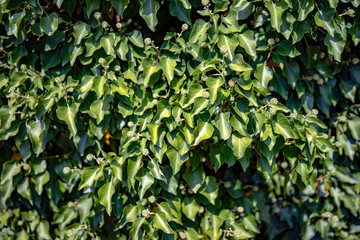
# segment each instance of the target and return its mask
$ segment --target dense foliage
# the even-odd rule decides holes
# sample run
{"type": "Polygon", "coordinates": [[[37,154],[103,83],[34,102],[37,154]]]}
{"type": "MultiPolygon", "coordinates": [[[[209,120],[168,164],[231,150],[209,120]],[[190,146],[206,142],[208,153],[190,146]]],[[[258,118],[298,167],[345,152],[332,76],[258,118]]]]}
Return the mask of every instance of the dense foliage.
{"type": "Polygon", "coordinates": [[[0,239],[333,239],[360,239],[360,188],[359,151],[360,129],[359,104],[360,66],[359,61],[360,13],[358,0],[248,0],[140,0],[136,1],[124,0],[0,0],[0,174],[0,239]]]}

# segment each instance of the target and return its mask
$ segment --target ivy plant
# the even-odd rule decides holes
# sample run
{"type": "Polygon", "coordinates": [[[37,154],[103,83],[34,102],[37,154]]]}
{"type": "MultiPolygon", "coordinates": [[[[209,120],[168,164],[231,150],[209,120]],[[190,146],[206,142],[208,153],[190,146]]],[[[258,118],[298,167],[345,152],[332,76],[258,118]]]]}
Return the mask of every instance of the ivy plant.
{"type": "Polygon", "coordinates": [[[359,167],[360,113],[360,67],[359,63],[360,13],[358,0],[164,0],[106,0],[0,0],[0,215],[1,239],[276,239],[360,239],[360,171],[359,167]]]}

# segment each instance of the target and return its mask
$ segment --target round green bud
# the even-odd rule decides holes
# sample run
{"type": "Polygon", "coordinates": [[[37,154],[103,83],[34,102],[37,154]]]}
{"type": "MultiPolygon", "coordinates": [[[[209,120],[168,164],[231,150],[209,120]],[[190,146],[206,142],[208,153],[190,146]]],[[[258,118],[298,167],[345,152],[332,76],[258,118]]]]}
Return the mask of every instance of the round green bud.
{"type": "Polygon", "coordinates": [[[284,169],[287,168],[288,164],[286,161],[282,161],[284,162],[281,162],[280,166],[284,169]]]}
{"type": "Polygon", "coordinates": [[[271,108],[269,112],[271,115],[275,115],[277,113],[276,109],[271,108]]]}
{"type": "Polygon", "coordinates": [[[127,126],[131,128],[132,127],[134,126],[134,123],[131,121],[130,120],[127,124],[127,126]]]}
{"type": "Polygon", "coordinates": [[[295,119],[296,118],[296,114],[292,113],[291,112],[290,117],[291,119],[295,119]]]}
{"type": "Polygon", "coordinates": [[[143,217],[148,218],[150,217],[151,213],[148,209],[144,209],[146,210],[142,210],[142,212],[141,212],[143,217]]]}
{"type": "Polygon", "coordinates": [[[101,23],[101,26],[105,29],[107,29],[109,25],[108,22],[104,21],[101,23]]]}
{"type": "Polygon", "coordinates": [[[352,61],[352,63],[356,65],[357,64],[358,64],[360,60],[358,59],[360,58],[353,58],[352,61]]]}
{"type": "Polygon", "coordinates": [[[320,55],[320,59],[322,59],[326,57],[326,53],[325,52],[321,52],[320,55]]]}
{"type": "Polygon", "coordinates": [[[155,203],[156,201],[156,199],[153,195],[151,196],[147,199],[149,203],[155,203]]]}
{"type": "Polygon", "coordinates": [[[240,213],[244,212],[244,208],[242,206],[238,206],[240,207],[237,207],[236,211],[239,213],[240,213]]]}
{"type": "Polygon", "coordinates": [[[320,79],[319,75],[318,74],[314,74],[313,77],[314,80],[316,81],[320,79]]]}
{"type": "Polygon", "coordinates": [[[203,95],[205,98],[209,98],[210,97],[210,93],[206,91],[203,93],[203,95]]]}
{"type": "Polygon", "coordinates": [[[335,141],[335,146],[339,148],[340,146],[341,148],[341,143],[337,141],[336,143],[335,141]]]}
{"type": "Polygon", "coordinates": [[[204,48],[208,45],[207,44],[206,42],[202,42],[201,47],[204,48]]]}
{"type": "Polygon", "coordinates": [[[66,233],[68,237],[74,236],[72,235],[74,234],[73,230],[68,230],[66,233]]]}
{"type": "Polygon", "coordinates": [[[22,165],[22,168],[26,171],[28,171],[30,168],[29,164],[26,163],[22,165]]]}
{"type": "Polygon", "coordinates": [[[202,206],[201,205],[197,212],[200,214],[202,214],[204,211],[204,207],[202,206]]]}
{"type": "Polygon", "coordinates": [[[17,223],[18,226],[22,226],[24,223],[24,221],[22,220],[18,220],[17,223]]]}
{"type": "Polygon", "coordinates": [[[136,134],[132,131],[129,131],[127,134],[128,137],[134,137],[135,135],[136,134]]]}
{"type": "Polygon", "coordinates": [[[148,156],[149,154],[149,150],[148,149],[144,149],[143,148],[142,153],[144,156],[148,156]]]}
{"type": "Polygon", "coordinates": [[[270,101],[270,103],[274,105],[278,104],[278,99],[276,98],[272,98],[270,101]]]}
{"type": "Polygon", "coordinates": [[[24,64],[21,64],[20,68],[22,69],[20,70],[26,70],[27,68],[28,67],[24,64]]]}
{"type": "Polygon", "coordinates": [[[270,40],[269,38],[267,42],[269,46],[271,46],[275,44],[275,40],[272,38],[270,38],[270,40]]]}
{"type": "Polygon", "coordinates": [[[280,38],[276,38],[275,41],[276,43],[280,42],[280,38]]]}
{"type": "Polygon", "coordinates": [[[21,172],[21,167],[17,166],[16,166],[14,170],[15,173],[17,174],[21,172]]]}
{"type": "Polygon", "coordinates": [[[181,232],[183,231],[179,232],[179,238],[182,239],[186,239],[186,235],[185,232],[181,232]]]}
{"type": "Polygon", "coordinates": [[[188,24],[183,24],[182,27],[183,32],[184,31],[188,30],[189,26],[188,24]]]}
{"type": "Polygon", "coordinates": [[[334,222],[338,222],[339,221],[339,217],[335,215],[331,217],[333,218],[332,219],[334,222]]]}
{"type": "Polygon", "coordinates": [[[269,92],[270,90],[271,92],[275,90],[273,86],[269,86],[268,88],[269,92]]]}
{"type": "Polygon", "coordinates": [[[328,134],[324,134],[321,136],[325,139],[328,139],[329,138],[328,134]]]}
{"type": "Polygon", "coordinates": [[[71,171],[72,170],[68,167],[64,167],[63,169],[63,173],[66,175],[70,173],[71,171]]]}
{"type": "Polygon", "coordinates": [[[340,233],[341,237],[346,238],[348,236],[348,232],[344,231],[345,230],[341,230],[340,233]]]}
{"type": "Polygon", "coordinates": [[[193,194],[193,190],[190,188],[188,188],[188,192],[189,194],[193,194]]]}
{"type": "Polygon", "coordinates": [[[114,68],[114,69],[116,72],[120,72],[121,71],[121,67],[118,65],[117,64],[114,68]]]}
{"type": "Polygon", "coordinates": [[[320,78],[317,82],[317,84],[322,85],[324,83],[324,79],[322,78],[320,78]]]}
{"type": "Polygon", "coordinates": [[[259,191],[259,186],[255,185],[253,188],[253,192],[254,190],[255,192],[259,191]]]}
{"type": "Polygon", "coordinates": [[[157,99],[153,99],[152,102],[153,105],[157,105],[158,104],[158,100],[157,99]]]}
{"type": "Polygon", "coordinates": [[[237,230],[233,231],[233,234],[235,238],[240,238],[241,236],[241,231],[240,230],[237,230]]]}
{"type": "Polygon", "coordinates": [[[318,110],[317,109],[313,109],[311,112],[312,115],[317,116],[318,114],[318,110]]]}
{"type": "Polygon", "coordinates": [[[220,49],[220,53],[224,55],[226,55],[228,50],[226,46],[224,45],[225,46],[221,46],[220,49]]]}
{"type": "Polygon", "coordinates": [[[205,7],[209,5],[210,3],[210,1],[208,0],[202,0],[201,2],[204,7],[205,5],[205,7]]]}
{"type": "Polygon", "coordinates": [[[354,15],[355,11],[354,9],[348,9],[347,12],[348,15],[354,15]]]}
{"type": "Polygon", "coordinates": [[[95,156],[93,154],[89,154],[86,156],[86,160],[90,162],[91,161],[95,159],[95,156]]]}
{"type": "Polygon", "coordinates": [[[122,23],[116,23],[116,28],[120,30],[122,27],[122,23]]]}
{"type": "Polygon", "coordinates": [[[231,186],[231,182],[230,181],[226,181],[224,184],[225,189],[226,188],[230,188],[231,186]]]}
{"type": "Polygon", "coordinates": [[[202,157],[201,160],[201,162],[206,162],[206,158],[204,157],[202,157]]]}
{"type": "Polygon", "coordinates": [[[101,13],[100,12],[96,12],[94,13],[94,17],[96,20],[100,20],[101,16],[101,13]]]}
{"type": "Polygon", "coordinates": [[[99,58],[98,61],[99,64],[103,66],[105,63],[106,62],[104,58],[99,58]]]}
{"type": "Polygon", "coordinates": [[[234,87],[235,85],[235,81],[231,79],[231,80],[228,81],[228,85],[231,87],[234,87]]]}
{"type": "Polygon", "coordinates": [[[146,45],[150,45],[152,42],[153,41],[149,38],[145,38],[144,42],[146,45]]]}
{"type": "Polygon", "coordinates": [[[179,123],[183,120],[179,117],[176,117],[175,120],[176,123],[179,123]]]}
{"type": "Polygon", "coordinates": [[[138,69],[140,73],[141,72],[145,70],[144,69],[142,65],[139,65],[138,69]]]}

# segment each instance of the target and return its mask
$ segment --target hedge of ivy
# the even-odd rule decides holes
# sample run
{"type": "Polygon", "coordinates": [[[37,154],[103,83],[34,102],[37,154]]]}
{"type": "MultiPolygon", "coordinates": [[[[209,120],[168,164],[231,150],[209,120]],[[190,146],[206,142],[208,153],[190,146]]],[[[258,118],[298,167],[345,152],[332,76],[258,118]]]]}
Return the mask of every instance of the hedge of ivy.
{"type": "Polygon", "coordinates": [[[359,62],[360,20],[359,0],[211,0],[106,0],[0,0],[0,174],[0,239],[307,239],[360,239],[360,172],[359,168],[360,112],[360,66],[359,62]]]}

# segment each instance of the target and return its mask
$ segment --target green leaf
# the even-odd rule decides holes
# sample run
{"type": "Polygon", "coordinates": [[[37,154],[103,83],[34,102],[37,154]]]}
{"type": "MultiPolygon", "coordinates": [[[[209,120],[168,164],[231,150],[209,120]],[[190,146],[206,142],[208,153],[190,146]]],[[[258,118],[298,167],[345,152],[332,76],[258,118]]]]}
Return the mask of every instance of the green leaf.
{"type": "Polygon", "coordinates": [[[43,143],[44,137],[44,132],[46,128],[45,125],[44,121],[38,120],[28,120],[26,124],[27,129],[32,146],[33,151],[34,151],[37,156],[44,151],[44,147],[43,143]]]}
{"type": "MultiPolygon", "coordinates": [[[[215,100],[216,101],[219,90],[225,82],[226,81],[222,78],[220,78],[208,77],[206,80],[206,85],[208,86],[210,94],[210,100],[211,104],[214,104],[215,100]]],[[[191,91],[191,88],[190,89],[191,91]]]]}
{"type": "Polygon", "coordinates": [[[40,22],[40,27],[42,31],[43,32],[49,36],[53,35],[58,28],[58,14],[54,12],[42,18],[40,22]]]}
{"type": "Polygon", "coordinates": [[[267,2],[266,1],[265,6],[270,12],[271,20],[271,24],[273,28],[275,28],[277,32],[280,32],[280,28],[282,24],[282,15],[284,11],[288,8],[287,4],[283,1],[280,1],[275,3],[273,2],[267,2]]]}
{"type": "Polygon", "coordinates": [[[99,9],[100,5],[100,0],[86,0],[86,5],[85,9],[87,18],[90,18],[92,12],[98,9],[99,9]]]}
{"type": "Polygon", "coordinates": [[[87,92],[91,90],[93,85],[93,81],[95,77],[93,76],[88,75],[84,76],[81,80],[80,89],[79,89],[82,93],[87,92]]]}
{"type": "Polygon", "coordinates": [[[346,42],[337,34],[335,34],[335,37],[333,37],[328,34],[327,35],[324,42],[325,44],[328,48],[328,53],[334,56],[334,57],[336,61],[341,62],[341,55],[344,49],[346,42]]]}
{"type": "Polygon", "coordinates": [[[83,52],[83,47],[79,45],[77,46],[71,46],[69,49],[69,58],[71,66],[73,66],[78,56],[82,54],[83,52]]]}
{"type": "Polygon", "coordinates": [[[164,213],[160,212],[155,214],[153,219],[154,223],[154,227],[158,229],[160,229],[164,232],[168,234],[172,234],[174,233],[166,219],[166,217],[164,213]]]}
{"type": "Polygon", "coordinates": [[[93,204],[93,202],[92,198],[90,194],[86,195],[85,195],[79,198],[77,206],[79,210],[80,222],[80,223],[84,223],[88,217],[90,217],[91,208],[93,204]]]}
{"type": "Polygon", "coordinates": [[[299,4],[298,13],[298,20],[300,21],[304,21],[309,13],[313,11],[314,7],[314,2],[310,0],[298,0],[299,4]]]}
{"type": "Polygon", "coordinates": [[[105,114],[108,114],[109,112],[110,106],[108,102],[101,100],[95,100],[90,106],[90,112],[89,112],[92,117],[96,118],[96,123],[99,124],[104,118],[105,114]]]}
{"type": "Polygon", "coordinates": [[[80,190],[85,187],[91,187],[93,184],[95,180],[98,176],[100,168],[95,166],[93,167],[85,167],[82,172],[81,179],[81,181],[79,185],[79,190],[80,190]]]}
{"type": "Polygon", "coordinates": [[[202,35],[206,34],[206,33],[209,27],[209,23],[208,23],[201,19],[198,19],[193,26],[190,33],[189,39],[189,43],[196,43],[202,35]]]}
{"type": "Polygon", "coordinates": [[[241,47],[245,49],[246,53],[253,57],[256,57],[256,41],[254,32],[250,30],[245,31],[245,32],[238,34],[239,43],[241,47]]]}
{"type": "Polygon", "coordinates": [[[103,96],[104,92],[104,86],[107,80],[104,76],[96,76],[93,80],[93,86],[92,90],[95,91],[96,95],[97,95],[97,99],[99,99],[103,96]]]}
{"type": "Polygon", "coordinates": [[[211,204],[215,205],[215,200],[217,199],[218,195],[218,186],[216,178],[212,176],[207,176],[204,183],[200,189],[199,188],[199,193],[203,195],[208,199],[211,204]]]}
{"type": "Polygon", "coordinates": [[[248,136],[241,136],[236,132],[234,132],[228,140],[228,142],[230,146],[233,150],[234,155],[238,158],[242,158],[244,156],[245,152],[250,146],[252,142],[252,138],[248,136]]]}
{"type": "Polygon", "coordinates": [[[119,14],[120,18],[123,18],[123,15],[125,10],[129,4],[130,0],[110,0],[111,5],[115,8],[116,12],[119,14]]]}
{"type": "Polygon", "coordinates": [[[182,202],[182,211],[185,215],[188,218],[193,221],[195,221],[196,216],[200,207],[196,202],[194,199],[190,198],[184,198],[182,202]]]}
{"type": "Polygon", "coordinates": [[[77,108],[75,104],[71,104],[73,105],[61,106],[56,109],[56,111],[57,117],[61,120],[66,122],[70,132],[71,132],[72,136],[75,136],[77,132],[76,122],[75,121],[77,108]]]}
{"type": "Polygon", "coordinates": [[[225,35],[221,35],[218,42],[218,46],[219,48],[224,47],[226,47],[227,51],[227,56],[231,61],[234,59],[234,55],[237,45],[238,47],[238,42],[235,36],[231,34],[227,36],[225,35]]]}
{"type": "Polygon", "coordinates": [[[198,97],[203,97],[203,95],[205,91],[200,84],[196,83],[193,83],[189,88],[189,93],[186,99],[184,104],[182,106],[184,109],[191,105],[198,97]]]}
{"type": "Polygon", "coordinates": [[[172,167],[173,171],[173,175],[177,174],[179,172],[182,165],[188,159],[188,155],[184,155],[182,156],[174,149],[176,148],[169,148],[166,153],[167,156],[170,161],[170,166],[172,167]]]}
{"type": "Polygon", "coordinates": [[[223,113],[223,112],[216,116],[215,121],[215,125],[218,130],[219,130],[221,138],[225,140],[229,138],[232,130],[230,122],[230,112],[227,112],[223,113]]]}
{"type": "Polygon", "coordinates": [[[273,123],[273,126],[274,132],[281,135],[286,139],[295,137],[290,124],[287,118],[284,114],[279,113],[278,115],[277,113],[276,119],[273,123]]]}
{"type": "Polygon", "coordinates": [[[214,128],[210,123],[202,121],[200,118],[197,122],[197,126],[194,131],[194,133],[193,135],[195,136],[193,142],[192,141],[192,146],[194,146],[198,145],[201,141],[211,138],[212,134],[213,136],[214,128]]]}
{"type": "Polygon", "coordinates": [[[360,140],[360,117],[354,116],[352,116],[347,122],[350,130],[354,139],[359,140],[360,140]]]}
{"type": "Polygon", "coordinates": [[[112,206],[112,197],[115,192],[115,189],[111,180],[109,183],[105,183],[98,191],[99,198],[99,202],[104,206],[109,216],[111,216],[112,206]]]}
{"type": "Polygon", "coordinates": [[[229,66],[233,71],[242,72],[247,71],[251,71],[252,69],[252,67],[247,63],[243,60],[243,56],[240,54],[236,54],[233,60],[229,65],[229,66]]]}
{"type": "Polygon", "coordinates": [[[138,207],[135,205],[128,205],[124,207],[122,216],[119,222],[115,225],[115,229],[120,229],[124,227],[126,223],[133,222],[137,219],[138,219],[139,213],[138,207]]]}
{"type": "Polygon", "coordinates": [[[154,0],[140,0],[141,5],[140,8],[139,12],[141,16],[145,21],[146,22],[148,27],[153,31],[155,31],[155,26],[157,25],[158,21],[156,15],[160,7],[159,3],[158,3],[154,0]]]}
{"type": "Polygon", "coordinates": [[[266,62],[265,62],[261,64],[257,64],[256,70],[254,74],[255,78],[258,80],[259,80],[263,87],[267,88],[269,81],[272,80],[273,76],[273,73],[271,69],[267,66],[266,67],[266,62]]]}
{"type": "Polygon", "coordinates": [[[322,10],[317,11],[314,18],[315,18],[315,22],[317,26],[324,28],[329,33],[331,37],[334,37],[335,31],[335,22],[334,24],[333,18],[335,11],[330,9],[328,10],[320,11],[322,10]]]}
{"type": "Polygon", "coordinates": [[[186,8],[183,4],[184,1],[172,0],[171,1],[169,6],[170,14],[173,16],[175,16],[179,18],[179,20],[183,21],[190,25],[191,25],[190,10],[191,9],[191,5],[189,3],[188,5],[190,8],[186,8]]]}
{"type": "Polygon", "coordinates": [[[200,188],[205,180],[205,174],[204,170],[200,167],[193,171],[190,169],[185,173],[184,178],[187,183],[194,193],[198,193],[197,192],[200,188]]]}
{"type": "Polygon", "coordinates": [[[77,45],[81,43],[81,40],[88,36],[90,33],[91,32],[90,27],[89,25],[83,22],[78,22],[73,26],[74,30],[73,34],[75,38],[74,46],[75,45],[77,45]]]}
{"type": "Polygon", "coordinates": [[[39,175],[36,175],[32,178],[34,178],[35,189],[38,194],[41,195],[43,191],[43,186],[47,183],[48,183],[50,179],[50,175],[48,171],[45,171],[45,172],[39,175]]]}
{"type": "Polygon", "coordinates": [[[160,70],[160,67],[158,63],[153,61],[152,59],[148,58],[142,62],[143,69],[144,67],[144,72],[142,77],[143,79],[143,83],[145,86],[146,87],[148,86],[150,79],[152,75],[160,70]]]}
{"type": "Polygon", "coordinates": [[[154,180],[153,176],[148,173],[149,172],[143,171],[143,174],[140,179],[139,178],[140,183],[138,191],[139,196],[140,200],[142,199],[146,192],[151,186],[154,182],[154,180]]]}
{"type": "Polygon", "coordinates": [[[284,76],[287,78],[288,82],[291,86],[294,89],[296,85],[297,80],[299,79],[300,71],[299,65],[295,62],[286,62],[284,67],[284,71],[282,72],[283,76],[284,76]]]}
{"type": "Polygon", "coordinates": [[[135,30],[131,31],[128,35],[128,39],[136,46],[142,48],[144,48],[144,41],[142,35],[142,33],[141,32],[137,30],[135,30]]]}
{"type": "Polygon", "coordinates": [[[164,56],[160,57],[160,66],[165,75],[167,79],[169,84],[170,84],[172,80],[174,77],[174,70],[176,66],[176,61],[168,57],[164,56]]]}
{"type": "Polygon", "coordinates": [[[171,111],[169,103],[166,101],[162,100],[158,102],[157,107],[157,113],[155,117],[154,118],[154,123],[155,123],[159,124],[163,118],[167,118],[171,116],[171,111]]]}
{"type": "Polygon", "coordinates": [[[17,173],[18,175],[17,168],[17,163],[14,161],[6,161],[2,166],[1,181],[1,185],[3,185],[6,181],[11,180],[17,173]]]}

